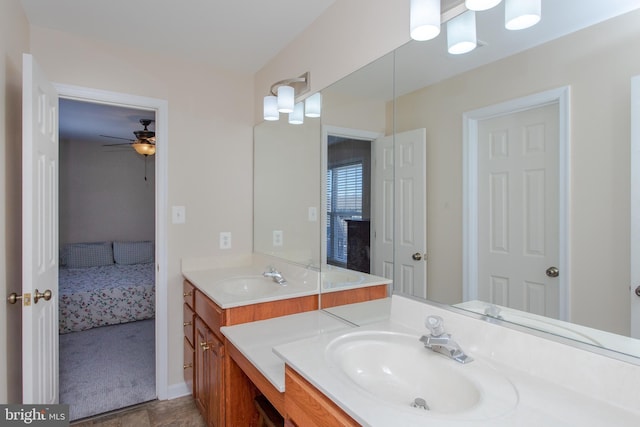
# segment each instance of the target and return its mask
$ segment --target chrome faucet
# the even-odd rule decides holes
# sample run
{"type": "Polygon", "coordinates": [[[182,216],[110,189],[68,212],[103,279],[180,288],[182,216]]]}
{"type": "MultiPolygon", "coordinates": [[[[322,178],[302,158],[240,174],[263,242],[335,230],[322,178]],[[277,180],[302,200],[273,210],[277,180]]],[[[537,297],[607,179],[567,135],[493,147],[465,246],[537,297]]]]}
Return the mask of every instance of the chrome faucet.
{"type": "Polygon", "coordinates": [[[275,268],[271,266],[267,268],[270,270],[264,272],[263,275],[265,277],[270,277],[274,280],[273,281],[279,284],[284,286],[286,285],[286,281],[280,272],[275,269],[275,268]]]}
{"type": "Polygon", "coordinates": [[[442,318],[438,316],[428,316],[425,322],[425,324],[430,331],[430,335],[425,335],[420,338],[425,347],[442,354],[460,363],[468,363],[474,360],[473,358],[465,354],[457,343],[452,339],[450,334],[445,333],[443,322],[444,322],[442,318]]]}

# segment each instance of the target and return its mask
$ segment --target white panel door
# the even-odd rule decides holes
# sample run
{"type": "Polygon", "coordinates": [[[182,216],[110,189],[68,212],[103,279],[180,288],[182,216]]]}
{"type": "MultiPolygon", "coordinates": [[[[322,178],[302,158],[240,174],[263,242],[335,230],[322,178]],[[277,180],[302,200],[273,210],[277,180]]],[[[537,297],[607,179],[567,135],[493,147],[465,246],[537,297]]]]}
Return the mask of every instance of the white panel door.
{"type": "Polygon", "coordinates": [[[397,134],[393,137],[385,137],[375,140],[374,191],[374,253],[373,274],[393,279],[395,291],[423,298],[427,298],[426,227],[426,129],[418,129],[397,134]]]}
{"type": "Polygon", "coordinates": [[[23,54],[23,181],[22,195],[23,237],[22,332],[23,403],[38,404],[57,404],[59,397],[58,346],[58,128],[58,94],[43,74],[31,55],[23,54]],[[40,296],[49,290],[52,296],[48,301],[40,296]]]}
{"type": "Polygon", "coordinates": [[[500,305],[555,318],[559,317],[559,260],[559,243],[558,238],[559,218],[558,169],[559,162],[558,127],[558,103],[480,121],[478,127],[478,171],[479,205],[478,218],[479,238],[478,295],[479,299],[500,305]]]}
{"type": "Polygon", "coordinates": [[[394,279],[395,289],[400,289],[403,293],[427,299],[427,263],[426,255],[427,251],[426,230],[426,129],[417,129],[396,134],[395,139],[395,219],[395,275],[394,279]]]}
{"type": "Polygon", "coordinates": [[[630,336],[634,338],[640,339],[640,76],[636,76],[631,79],[631,194],[631,198],[630,202],[631,208],[630,241],[630,277],[631,281],[630,292],[630,336]]]}
{"type": "Polygon", "coordinates": [[[373,143],[374,164],[372,182],[372,223],[372,274],[388,278],[393,280],[394,276],[394,222],[394,159],[393,136],[389,136],[376,139],[373,143]]]}

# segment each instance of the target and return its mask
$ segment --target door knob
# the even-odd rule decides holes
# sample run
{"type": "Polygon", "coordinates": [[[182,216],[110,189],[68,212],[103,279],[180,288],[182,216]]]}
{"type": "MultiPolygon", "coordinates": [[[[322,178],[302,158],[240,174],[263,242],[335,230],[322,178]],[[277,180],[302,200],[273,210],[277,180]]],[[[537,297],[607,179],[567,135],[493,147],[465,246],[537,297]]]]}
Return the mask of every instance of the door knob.
{"type": "Polygon", "coordinates": [[[552,267],[554,266],[550,267],[546,270],[546,274],[548,277],[552,277],[552,278],[560,276],[559,275],[559,271],[557,267],[552,267]]]}
{"type": "MultiPolygon", "coordinates": [[[[416,261],[419,261],[423,259],[423,254],[417,252],[412,255],[412,259],[416,261]]],[[[425,260],[426,258],[426,253],[424,256],[425,260]]]]}
{"type": "Polygon", "coordinates": [[[11,293],[7,299],[7,301],[11,304],[15,304],[18,300],[22,300],[23,296],[18,294],[14,292],[12,293],[11,293]]]}
{"type": "Polygon", "coordinates": [[[38,289],[35,290],[34,303],[36,303],[37,304],[40,299],[45,299],[43,300],[48,301],[52,298],[52,294],[51,290],[47,290],[42,293],[40,293],[38,289]]]}
{"type": "Polygon", "coordinates": [[[640,296],[640,286],[638,286],[637,288],[636,286],[635,293],[639,298],[640,296]]]}

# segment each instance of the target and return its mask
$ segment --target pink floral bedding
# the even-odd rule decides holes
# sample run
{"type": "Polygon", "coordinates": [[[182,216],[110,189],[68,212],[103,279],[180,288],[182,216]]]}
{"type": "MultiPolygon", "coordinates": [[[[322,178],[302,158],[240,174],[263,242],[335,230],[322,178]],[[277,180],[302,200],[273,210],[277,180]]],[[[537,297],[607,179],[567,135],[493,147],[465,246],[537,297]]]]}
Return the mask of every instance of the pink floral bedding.
{"type": "Polygon", "coordinates": [[[115,264],[104,266],[81,268],[59,268],[59,332],[62,334],[75,331],[80,331],[97,327],[153,318],[155,314],[155,280],[154,263],[126,265],[115,264]]]}

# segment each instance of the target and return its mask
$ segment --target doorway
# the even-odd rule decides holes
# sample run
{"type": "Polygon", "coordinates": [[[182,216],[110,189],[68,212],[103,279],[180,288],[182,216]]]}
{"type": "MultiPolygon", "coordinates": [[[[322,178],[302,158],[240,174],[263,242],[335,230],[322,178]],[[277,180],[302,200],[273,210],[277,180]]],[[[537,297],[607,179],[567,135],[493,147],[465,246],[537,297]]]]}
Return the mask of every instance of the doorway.
{"type": "Polygon", "coordinates": [[[69,404],[72,421],[156,399],[155,374],[155,195],[155,155],[139,155],[132,144],[137,143],[150,150],[155,149],[155,111],[108,104],[59,98],[59,190],[58,194],[60,258],[58,274],[60,403],[69,404]]]}
{"type": "MultiPolygon", "coordinates": [[[[568,112],[569,88],[565,87],[473,111],[464,114],[464,222],[463,287],[464,301],[480,299],[502,305],[566,320],[570,317],[569,292],[570,275],[568,258],[569,130],[568,112]],[[536,267],[535,280],[524,277],[511,278],[508,274],[500,274],[490,271],[494,254],[504,255],[513,247],[519,255],[528,251],[522,239],[523,234],[525,240],[535,243],[539,254],[531,258],[542,259],[541,253],[551,253],[553,266],[536,267]],[[508,157],[507,152],[517,152],[528,162],[535,155],[521,154],[528,150],[543,151],[545,120],[551,120],[547,137],[554,141],[551,154],[554,160],[550,161],[540,154],[540,164],[534,168],[527,169],[521,165],[516,179],[520,184],[509,183],[509,172],[502,168],[502,174],[491,170],[489,158],[508,157]],[[508,218],[510,198],[519,199],[525,210],[516,217],[537,221],[527,233],[511,230],[508,218]],[[522,118],[517,141],[509,141],[507,128],[522,118]],[[551,163],[558,166],[550,166],[554,177],[552,186],[544,187],[544,170],[551,163]],[[544,236],[547,215],[555,219],[547,231],[556,242],[550,249],[548,239],[544,236]],[[543,111],[547,113],[546,119],[535,115],[543,111]],[[530,200],[525,197],[535,193],[539,196],[530,200]],[[521,235],[516,243],[513,239],[515,234],[521,235]],[[515,283],[516,292],[509,283],[515,283]],[[541,145],[536,149],[534,140],[541,145]],[[552,284],[545,283],[545,276],[552,284]],[[501,118],[509,119],[504,124],[501,118]],[[489,242],[495,243],[495,249],[489,242]]],[[[511,167],[512,161],[505,161],[503,166],[511,167]]]]}

